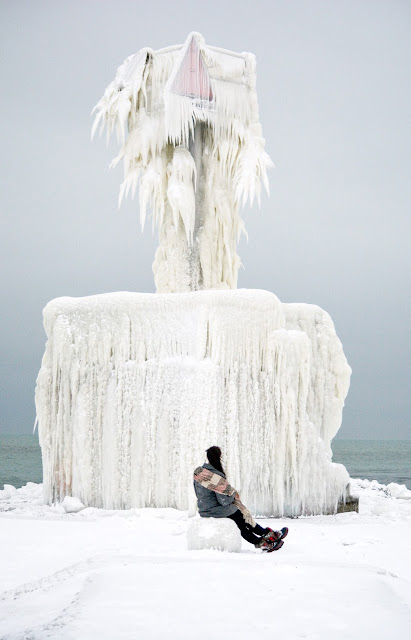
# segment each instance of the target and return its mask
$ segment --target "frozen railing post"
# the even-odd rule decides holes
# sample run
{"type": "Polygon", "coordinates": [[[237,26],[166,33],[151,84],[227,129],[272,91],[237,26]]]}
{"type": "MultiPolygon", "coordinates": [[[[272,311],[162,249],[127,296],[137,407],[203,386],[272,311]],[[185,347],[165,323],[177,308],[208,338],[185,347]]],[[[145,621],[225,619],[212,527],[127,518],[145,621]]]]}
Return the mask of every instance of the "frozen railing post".
{"type": "Polygon", "coordinates": [[[205,179],[202,162],[204,130],[205,124],[197,121],[194,126],[194,132],[190,135],[189,150],[194,160],[196,170],[195,187],[195,216],[193,238],[193,243],[188,248],[189,280],[189,284],[190,290],[198,290],[203,288],[203,281],[200,256],[200,232],[203,228],[206,213],[204,205],[205,189],[205,179]]]}
{"type": "MultiPolygon", "coordinates": [[[[203,281],[200,256],[200,232],[203,228],[204,218],[206,214],[205,203],[205,182],[206,178],[203,163],[204,143],[206,122],[193,118],[189,139],[189,151],[194,160],[195,172],[193,179],[193,184],[195,191],[195,215],[192,244],[187,247],[187,258],[189,277],[189,288],[193,291],[203,288],[203,281]]],[[[169,88],[172,93],[189,98],[198,109],[213,109],[213,97],[207,72],[194,34],[189,38],[185,53],[178,68],[178,72],[169,88]]]]}
{"type": "Polygon", "coordinates": [[[146,48],[125,60],[97,106],[93,133],[100,124],[100,133],[106,126],[108,138],[114,130],[122,148],[112,164],[124,160],[125,177],[121,187],[119,200],[139,187],[140,219],[143,229],[147,210],[151,208],[153,225],[158,227],[159,243],[153,266],[157,292],[179,292],[216,288],[236,288],[240,261],[236,251],[238,238],[244,227],[239,215],[239,207],[248,201],[260,200],[261,183],[268,189],[267,170],[272,164],[264,148],[255,89],[255,57],[248,53],[240,54],[208,46],[200,34],[191,33],[185,44],[156,51],[146,48]]]}

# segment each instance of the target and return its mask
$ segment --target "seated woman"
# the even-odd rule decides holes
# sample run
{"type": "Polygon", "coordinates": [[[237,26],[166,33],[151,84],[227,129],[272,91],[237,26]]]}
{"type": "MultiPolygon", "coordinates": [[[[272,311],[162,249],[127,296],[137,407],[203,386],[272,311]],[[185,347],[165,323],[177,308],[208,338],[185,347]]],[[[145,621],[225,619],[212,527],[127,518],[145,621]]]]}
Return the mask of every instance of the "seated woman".
{"type": "Polygon", "coordinates": [[[274,531],[270,528],[264,528],[255,522],[250,513],[242,503],[238,492],[228,484],[224,470],[221,463],[221,449],[217,446],[212,446],[206,451],[208,462],[194,471],[194,488],[197,498],[200,517],[229,518],[234,521],[240,530],[241,536],[256,547],[269,552],[280,549],[283,545],[283,538],[288,534],[288,528],[284,527],[281,531],[274,531]]]}

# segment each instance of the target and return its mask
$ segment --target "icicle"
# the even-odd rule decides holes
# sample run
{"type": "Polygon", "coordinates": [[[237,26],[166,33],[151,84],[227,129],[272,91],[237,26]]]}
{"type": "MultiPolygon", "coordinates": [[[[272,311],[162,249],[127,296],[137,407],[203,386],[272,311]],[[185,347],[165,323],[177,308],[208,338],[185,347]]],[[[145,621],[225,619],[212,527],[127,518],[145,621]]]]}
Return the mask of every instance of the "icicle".
{"type": "Polygon", "coordinates": [[[167,197],[173,213],[174,228],[178,228],[179,220],[180,215],[183,222],[188,245],[191,245],[193,241],[193,236],[195,216],[195,200],[194,183],[196,175],[196,170],[193,158],[187,149],[183,147],[177,147],[174,152],[172,161],[169,166],[168,175],[168,180],[167,197]]]}

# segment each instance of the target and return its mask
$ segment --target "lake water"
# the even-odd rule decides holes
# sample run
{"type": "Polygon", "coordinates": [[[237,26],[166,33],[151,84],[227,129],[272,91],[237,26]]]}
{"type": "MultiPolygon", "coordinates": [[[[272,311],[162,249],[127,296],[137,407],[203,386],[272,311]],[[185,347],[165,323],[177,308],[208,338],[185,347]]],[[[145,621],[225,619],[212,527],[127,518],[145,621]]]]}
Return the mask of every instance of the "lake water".
{"type": "MultiPolygon", "coordinates": [[[[339,462],[345,465],[351,477],[371,480],[375,479],[384,485],[393,482],[406,485],[411,490],[411,441],[341,440],[336,439],[332,444],[334,462],[339,462]]],[[[18,488],[28,482],[40,483],[42,479],[41,451],[38,442],[38,435],[0,435],[0,489],[6,484],[10,484],[18,488]]]]}

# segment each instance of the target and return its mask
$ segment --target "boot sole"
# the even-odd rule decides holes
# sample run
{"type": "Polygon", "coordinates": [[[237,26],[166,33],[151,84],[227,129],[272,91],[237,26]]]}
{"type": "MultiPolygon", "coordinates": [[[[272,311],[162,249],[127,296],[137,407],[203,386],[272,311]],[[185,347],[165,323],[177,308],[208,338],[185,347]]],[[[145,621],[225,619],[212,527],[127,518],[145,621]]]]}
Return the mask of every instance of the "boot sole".
{"type": "Polygon", "coordinates": [[[274,542],[272,543],[277,542],[283,539],[288,535],[289,529],[286,527],[284,527],[281,531],[281,535],[277,538],[272,537],[268,538],[265,538],[269,541],[274,542]]]}
{"type": "Polygon", "coordinates": [[[276,543],[275,543],[271,549],[267,549],[266,552],[269,553],[279,550],[284,544],[285,543],[281,540],[280,540],[276,543]]]}

